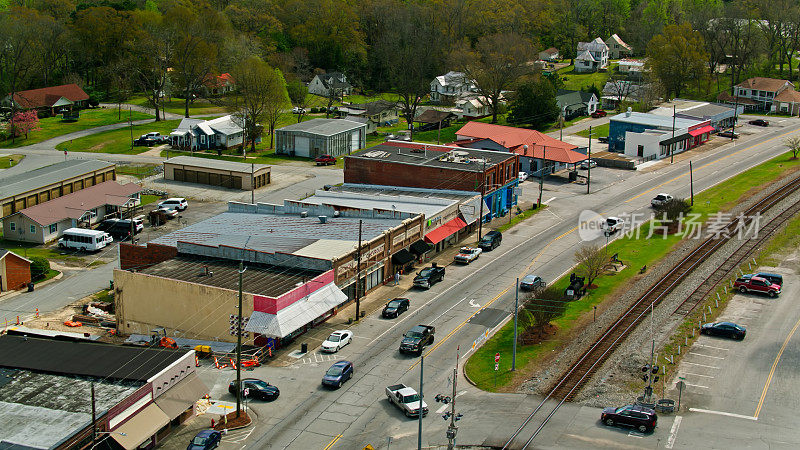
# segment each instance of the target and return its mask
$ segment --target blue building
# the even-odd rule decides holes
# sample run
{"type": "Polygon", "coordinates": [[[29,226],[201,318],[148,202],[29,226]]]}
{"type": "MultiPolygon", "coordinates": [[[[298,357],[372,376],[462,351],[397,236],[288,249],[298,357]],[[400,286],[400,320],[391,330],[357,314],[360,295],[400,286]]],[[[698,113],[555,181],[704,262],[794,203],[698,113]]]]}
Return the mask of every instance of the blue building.
{"type": "Polygon", "coordinates": [[[670,132],[674,129],[686,134],[686,130],[694,127],[701,123],[701,121],[676,116],[673,123],[673,117],[646,113],[628,111],[611,117],[609,127],[609,150],[621,153],[625,151],[626,145],[626,132],[641,133],[652,130],[664,132],[670,132]]]}

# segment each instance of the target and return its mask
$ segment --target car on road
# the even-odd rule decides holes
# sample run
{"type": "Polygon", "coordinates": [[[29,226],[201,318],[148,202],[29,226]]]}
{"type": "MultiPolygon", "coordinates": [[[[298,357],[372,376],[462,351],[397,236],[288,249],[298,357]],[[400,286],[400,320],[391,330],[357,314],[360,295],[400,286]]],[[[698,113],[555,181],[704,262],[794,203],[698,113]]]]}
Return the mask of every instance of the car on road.
{"type": "Polygon", "coordinates": [[[735,280],[734,285],[734,289],[738,289],[742,293],[752,292],[765,294],[774,298],[781,294],[781,285],[775,284],[768,280],[767,279],[755,276],[750,277],[740,277],[735,280]]]}
{"type": "Polygon", "coordinates": [[[746,336],[746,331],[745,327],[739,325],[731,322],[715,322],[713,323],[708,323],[701,326],[700,333],[711,336],[718,336],[731,338],[741,340],[746,336]]]}
{"type": "Polygon", "coordinates": [[[580,169],[586,170],[590,168],[593,168],[597,166],[597,162],[595,160],[591,159],[587,159],[587,160],[582,161],[580,165],[580,169]]]}
{"type": "Polygon", "coordinates": [[[733,131],[729,130],[725,130],[718,133],[718,136],[726,138],[734,139],[738,139],[739,138],[739,134],[733,131]]]}
{"type": "Polygon", "coordinates": [[[328,369],[322,379],[322,385],[325,386],[340,388],[344,382],[352,378],[354,370],[353,363],[349,361],[337,361],[328,369]]]}
{"type": "Polygon", "coordinates": [[[329,154],[324,154],[315,158],[315,164],[318,165],[335,165],[336,163],[336,158],[329,154]]]}
{"type": "Polygon", "coordinates": [[[382,312],[382,317],[387,318],[396,318],[401,314],[409,309],[410,303],[409,299],[405,298],[394,298],[387,303],[382,312]]]}
{"type": "Polygon", "coordinates": [[[607,112],[601,109],[598,109],[592,113],[591,116],[593,118],[601,118],[607,116],[607,112]]]}
{"type": "Polygon", "coordinates": [[[421,411],[423,418],[428,414],[428,406],[421,397],[414,389],[403,384],[398,384],[386,387],[386,395],[389,401],[404,412],[407,417],[418,417],[421,411]]]}
{"type": "Polygon", "coordinates": [[[776,284],[782,287],[783,279],[782,275],[777,274],[773,273],[763,272],[759,272],[754,274],[744,274],[741,278],[750,278],[754,276],[757,277],[763,278],[769,281],[774,284],[776,284]]]}
{"type": "Polygon", "coordinates": [[[527,172],[519,172],[518,174],[519,182],[523,182],[528,179],[529,175],[527,172]]]}
{"type": "Polygon", "coordinates": [[[218,447],[221,441],[222,433],[216,430],[202,430],[196,434],[196,435],[188,446],[186,450],[210,450],[218,447]]]}
{"type": "Polygon", "coordinates": [[[160,202],[156,205],[160,208],[164,206],[181,211],[185,211],[188,207],[188,201],[184,198],[169,198],[160,202]]]}
{"type": "Polygon", "coordinates": [[[422,354],[424,347],[433,343],[435,336],[435,326],[419,325],[414,327],[405,334],[403,336],[399,349],[400,353],[412,353],[418,356],[422,354]]]}
{"type": "MultiPolygon", "coordinates": [[[[254,378],[245,378],[241,380],[243,386],[242,395],[243,397],[259,399],[267,401],[272,401],[278,398],[280,393],[278,388],[262,380],[254,378]]],[[[236,379],[230,382],[228,390],[231,394],[236,395],[236,379]]]]}
{"type": "Polygon", "coordinates": [[[752,125],[764,127],[768,127],[770,122],[764,119],[756,119],[748,122],[748,123],[752,125]]]}
{"type": "Polygon", "coordinates": [[[322,351],[331,353],[338,352],[342,348],[352,342],[353,332],[349,330],[336,330],[322,343],[321,348],[322,351]]]}
{"type": "Polygon", "coordinates": [[[610,407],[604,408],[601,414],[601,422],[608,426],[623,426],[632,427],[643,433],[653,431],[657,424],[657,415],[654,410],[643,406],[635,405],[626,405],[619,407],[610,407]]]}
{"type": "Polygon", "coordinates": [[[624,220],[617,217],[610,216],[603,221],[601,225],[601,229],[605,232],[612,234],[623,229],[624,225],[624,220]]]}
{"type": "Polygon", "coordinates": [[[458,254],[454,256],[454,262],[456,262],[464,264],[468,264],[478,258],[482,252],[481,248],[465,246],[460,249],[458,254]]]}
{"type": "Polygon", "coordinates": [[[520,282],[520,289],[526,291],[530,291],[538,288],[542,288],[546,286],[546,284],[542,278],[538,276],[533,274],[529,274],[522,278],[520,282]]]}
{"type": "Polygon", "coordinates": [[[500,231],[492,230],[485,234],[481,239],[478,246],[484,251],[490,251],[497,247],[501,244],[502,240],[502,235],[500,231]]]}
{"type": "Polygon", "coordinates": [[[431,267],[428,267],[421,270],[413,280],[413,286],[421,288],[428,289],[436,283],[443,280],[445,273],[445,268],[434,263],[431,267]]]}
{"type": "Polygon", "coordinates": [[[601,136],[597,138],[598,142],[601,143],[608,144],[609,140],[608,136],[601,136]]]}
{"type": "Polygon", "coordinates": [[[665,193],[658,193],[651,201],[651,206],[656,207],[661,206],[672,200],[673,200],[673,196],[669,194],[665,193]]]}

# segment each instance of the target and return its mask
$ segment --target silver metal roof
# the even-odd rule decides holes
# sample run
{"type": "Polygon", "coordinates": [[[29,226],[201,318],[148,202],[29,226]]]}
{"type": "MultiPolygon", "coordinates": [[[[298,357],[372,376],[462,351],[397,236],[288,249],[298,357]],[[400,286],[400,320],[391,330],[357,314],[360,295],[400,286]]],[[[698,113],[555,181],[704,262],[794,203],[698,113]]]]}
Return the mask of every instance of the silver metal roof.
{"type": "Polygon", "coordinates": [[[91,160],[69,160],[40,168],[27,172],[5,177],[0,176],[0,200],[58,183],[64,180],[80,176],[91,172],[100,170],[115,166],[115,164],[107,161],[91,160]]]}
{"type": "Polygon", "coordinates": [[[164,164],[171,164],[229,171],[233,172],[250,173],[251,169],[256,172],[262,169],[271,167],[269,165],[261,164],[254,164],[252,168],[248,163],[198,157],[186,156],[177,156],[164,161],[164,164]]]}
{"type": "Polygon", "coordinates": [[[318,190],[313,196],[305,198],[300,202],[321,205],[327,205],[370,210],[387,210],[418,214],[422,213],[427,217],[435,216],[458,201],[431,197],[426,198],[387,193],[348,192],[342,189],[341,190],[331,191],[318,190]]]}
{"type": "Polygon", "coordinates": [[[344,132],[360,128],[366,128],[365,124],[360,123],[345,119],[323,119],[319,118],[293,124],[281,128],[276,131],[297,131],[326,136],[332,136],[344,132]]]}

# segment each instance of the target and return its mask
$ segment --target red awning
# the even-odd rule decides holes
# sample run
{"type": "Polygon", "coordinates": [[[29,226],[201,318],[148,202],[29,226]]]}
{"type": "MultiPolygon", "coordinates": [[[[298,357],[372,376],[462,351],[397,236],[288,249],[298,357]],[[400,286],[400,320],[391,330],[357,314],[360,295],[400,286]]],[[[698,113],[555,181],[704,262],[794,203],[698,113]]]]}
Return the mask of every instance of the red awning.
{"type": "Polygon", "coordinates": [[[466,224],[461,218],[457,217],[426,234],[424,240],[432,244],[436,244],[467,226],[466,224]]]}
{"type": "Polygon", "coordinates": [[[708,125],[708,126],[703,127],[693,130],[689,130],[689,134],[694,137],[696,137],[702,134],[709,133],[715,130],[716,129],[712,126],[708,125]]]}

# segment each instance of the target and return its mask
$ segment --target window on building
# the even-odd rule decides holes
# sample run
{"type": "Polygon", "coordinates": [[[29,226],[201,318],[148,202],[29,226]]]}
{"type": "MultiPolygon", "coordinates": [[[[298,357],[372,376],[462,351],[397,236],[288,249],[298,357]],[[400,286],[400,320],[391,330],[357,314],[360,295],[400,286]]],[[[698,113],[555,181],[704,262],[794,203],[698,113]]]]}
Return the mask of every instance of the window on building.
{"type": "Polygon", "coordinates": [[[10,222],[10,229],[11,231],[15,231],[16,230],[16,226],[15,222],[10,222]]]}
{"type": "Polygon", "coordinates": [[[35,225],[30,225],[30,233],[36,233],[36,229],[35,225]]]}
{"type": "Polygon", "coordinates": [[[53,224],[49,225],[49,233],[52,234],[57,232],[57,224],[53,224]]]}

